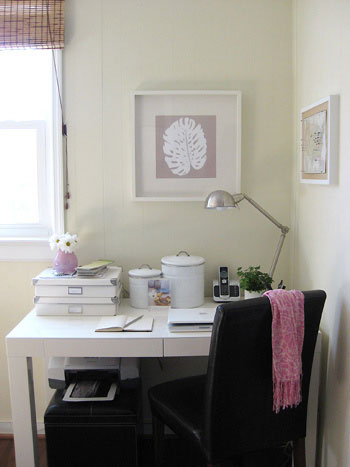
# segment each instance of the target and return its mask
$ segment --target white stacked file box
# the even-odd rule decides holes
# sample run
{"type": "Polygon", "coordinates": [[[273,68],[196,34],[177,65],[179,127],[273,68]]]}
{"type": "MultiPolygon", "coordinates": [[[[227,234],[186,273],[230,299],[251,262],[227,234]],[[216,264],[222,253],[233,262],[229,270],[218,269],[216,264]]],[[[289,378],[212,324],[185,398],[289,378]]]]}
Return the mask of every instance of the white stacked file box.
{"type": "Polygon", "coordinates": [[[77,315],[96,316],[101,315],[105,316],[117,314],[122,289],[121,278],[121,268],[109,266],[101,276],[93,277],[65,276],[55,276],[53,269],[47,269],[33,279],[33,284],[35,287],[35,295],[34,299],[36,315],[77,315]]]}

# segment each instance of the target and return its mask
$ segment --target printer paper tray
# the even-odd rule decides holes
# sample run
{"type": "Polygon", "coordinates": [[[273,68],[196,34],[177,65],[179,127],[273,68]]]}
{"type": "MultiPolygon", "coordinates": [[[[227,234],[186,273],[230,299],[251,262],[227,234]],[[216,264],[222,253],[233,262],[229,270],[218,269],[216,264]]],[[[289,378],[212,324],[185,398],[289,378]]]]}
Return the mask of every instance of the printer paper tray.
{"type": "Polygon", "coordinates": [[[64,401],[69,402],[84,402],[101,401],[99,402],[105,401],[109,401],[114,400],[117,390],[120,386],[115,382],[111,382],[113,383],[109,383],[109,389],[105,396],[96,396],[92,395],[91,397],[84,397],[83,395],[76,397],[74,393],[76,387],[78,383],[71,383],[68,387],[63,398],[64,401]]]}

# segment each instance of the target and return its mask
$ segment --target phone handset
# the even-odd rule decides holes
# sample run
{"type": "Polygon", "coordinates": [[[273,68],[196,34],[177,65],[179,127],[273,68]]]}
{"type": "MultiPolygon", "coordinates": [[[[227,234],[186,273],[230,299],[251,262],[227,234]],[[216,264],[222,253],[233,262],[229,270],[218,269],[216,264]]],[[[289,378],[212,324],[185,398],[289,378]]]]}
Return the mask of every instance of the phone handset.
{"type": "Polygon", "coordinates": [[[219,267],[219,296],[225,298],[230,296],[229,272],[229,271],[228,267],[220,266],[219,267]]]}

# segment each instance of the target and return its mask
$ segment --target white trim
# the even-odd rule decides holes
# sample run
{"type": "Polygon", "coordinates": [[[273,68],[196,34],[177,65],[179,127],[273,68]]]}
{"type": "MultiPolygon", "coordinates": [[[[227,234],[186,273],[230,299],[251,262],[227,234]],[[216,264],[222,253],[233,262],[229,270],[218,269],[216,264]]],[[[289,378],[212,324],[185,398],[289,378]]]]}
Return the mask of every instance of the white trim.
{"type": "Polygon", "coordinates": [[[53,254],[49,247],[48,240],[46,239],[37,239],[33,238],[23,239],[18,239],[14,238],[12,239],[6,238],[8,239],[0,239],[0,261],[26,261],[30,262],[43,261],[53,261],[53,254]]]}
{"type": "MultiPolygon", "coordinates": [[[[13,429],[11,420],[7,422],[0,422],[0,433],[3,434],[13,434],[13,429]]],[[[38,434],[45,434],[44,422],[38,422],[37,425],[37,430],[38,434]]]]}
{"type": "Polygon", "coordinates": [[[11,224],[7,225],[3,224],[1,227],[1,231],[0,240],[4,240],[4,239],[8,241],[15,240],[36,238],[41,239],[47,239],[50,235],[51,230],[49,225],[37,223],[32,224],[11,224]]]}
{"type": "MultiPolygon", "coordinates": [[[[62,130],[62,115],[56,81],[54,72],[54,68],[52,75],[53,83],[53,126],[58,129],[55,133],[56,138],[52,138],[53,144],[53,200],[54,204],[53,213],[54,213],[53,228],[54,232],[59,234],[64,233],[64,206],[63,159],[62,130]]],[[[53,53],[55,57],[59,84],[62,93],[62,50],[54,50],[53,53]]]]}

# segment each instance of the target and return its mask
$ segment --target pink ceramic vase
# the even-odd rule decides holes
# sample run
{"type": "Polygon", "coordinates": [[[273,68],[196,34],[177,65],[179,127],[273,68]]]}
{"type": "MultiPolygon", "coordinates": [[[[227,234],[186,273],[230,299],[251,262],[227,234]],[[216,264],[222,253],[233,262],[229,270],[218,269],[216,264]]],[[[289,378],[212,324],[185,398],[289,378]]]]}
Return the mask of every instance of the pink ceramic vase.
{"type": "Polygon", "coordinates": [[[74,252],[70,253],[66,253],[59,249],[54,259],[53,266],[53,267],[57,273],[64,274],[70,274],[74,273],[78,265],[78,261],[77,257],[74,252]]]}

